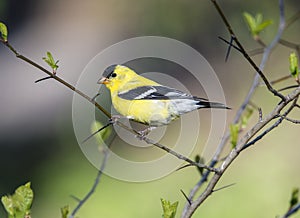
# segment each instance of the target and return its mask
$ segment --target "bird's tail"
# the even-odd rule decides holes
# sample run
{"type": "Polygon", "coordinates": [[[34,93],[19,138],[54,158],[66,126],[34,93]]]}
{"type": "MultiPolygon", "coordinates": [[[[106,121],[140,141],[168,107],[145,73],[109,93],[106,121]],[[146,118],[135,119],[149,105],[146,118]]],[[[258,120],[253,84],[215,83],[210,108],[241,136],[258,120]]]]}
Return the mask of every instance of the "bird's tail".
{"type": "Polygon", "coordinates": [[[198,106],[199,104],[199,108],[212,108],[227,109],[232,109],[228,107],[222,103],[214,102],[205,101],[201,100],[200,102],[199,100],[198,106]]]}

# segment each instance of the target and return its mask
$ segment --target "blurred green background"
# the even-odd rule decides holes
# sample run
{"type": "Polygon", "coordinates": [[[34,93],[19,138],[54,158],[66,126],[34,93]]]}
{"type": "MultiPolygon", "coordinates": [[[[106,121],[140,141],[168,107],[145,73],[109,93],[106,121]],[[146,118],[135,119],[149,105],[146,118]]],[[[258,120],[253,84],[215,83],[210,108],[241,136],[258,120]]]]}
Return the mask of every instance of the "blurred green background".
{"type": "MultiPolygon", "coordinates": [[[[182,0],[146,1],[136,0],[88,1],[68,0],[59,1],[31,0],[22,1],[12,0],[0,0],[0,20],[8,25],[10,42],[21,52],[45,65],[41,59],[49,49],[59,61],[61,76],[74,85],[86,64],[100,51],[112,44],[131,37],[147,35],[155,35],[173,38],[184,42],[196,49],[209,61],[218,75],[224,90],[227,102],[234,110],[227,113],[229,124],[249,88],[254,72],[247,62],[236,51],[232,52],[228,63],[224,62],[226,45],[219,40],[218,36],[229,37],[219,16],[210,1],[182,0]]],[[[72,92],[54,81],[50,81],[34,84],[35,80],[44,76],[41,72],[15,58],[8,49],[0,45],[0,64],[1,68],[0,91],[0,129],[0,195],[11,193],[20,185],[30,180],[35,193],[32,216],[45,218],[60,217],[60,207],[68,204],[72,208],[77,204],[69,195],[81,197],[88,191],[94,180],[97,171],[87,160],[81,151],[74,136],[72,125],[72,92]]],[[[285,122],[281,127],[275,130],[253,147],[243,152],[222,178],[217,187],[233,183],[237,185],[215,193],[197,211],[194,217],[274,217],[287,211],[290,194],[293,187],[300,187],[299,161],[300,153],[298,133],[300,127],[285,122]]],[[[95,217],[122,218],[142,217],[146,218],[161,217],[162,212],[160,198],[179,202],[178,217],[186,201],[179,189],[188,193],[190,188],[200,179],[196,169],[187,168],[156,181],[145,183],[128,183],[104,176],[96,192],[89,201],[78,213],[78,217],[97,218],[95,217]]],[[[242,12],[247,11],[253,14],[261,11],[265,18],[274,20],[274,24],[261,34],[267,44],[276,33],[278,21],[278,10],[277,1],[243,1],[227,0],[220,3],[240,40],[248,50],[260,47],[251,38],[242,17],[242,12]]],[[[288,56],[291,50],[278,45],[265,68],[269,78],[277,78],[288,73],[288,56]]],[[[265,115],[278,103],[262,86],[254,97],[255,103],[261,107],[265,115]]],[[[296,21],[284,34],[283,38],[299,44],[300,21],[296,21]]],[[[300,9],[298,0],[285,1],[286,7],[286,16],[290,17],[300,9]]],[[[4,209],[0,206],[0,217],[5,217],[4,209]]],[[[256,113],[251,120],[252,125],[257,119],[256,113]]],[[[253,58],[259,63],[261,56],[253,58]]],[[[299,113],[292,113],[293,117],[299,117],[299,113]]],[[[293,217],[300,217],[299,213],[293,217]]]]}

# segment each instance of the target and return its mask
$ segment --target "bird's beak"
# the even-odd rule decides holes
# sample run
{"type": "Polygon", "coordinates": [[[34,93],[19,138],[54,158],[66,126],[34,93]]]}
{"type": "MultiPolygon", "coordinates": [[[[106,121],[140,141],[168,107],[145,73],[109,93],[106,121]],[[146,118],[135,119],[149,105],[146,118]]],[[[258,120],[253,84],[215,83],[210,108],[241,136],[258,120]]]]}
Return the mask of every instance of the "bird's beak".
{"type": "Polygon", "coordinates": [[[109,79],[105,77],[101,77],[103,78],[99,79],[97,83],[100,84],[108,84],[109,83],[109,79]]]}

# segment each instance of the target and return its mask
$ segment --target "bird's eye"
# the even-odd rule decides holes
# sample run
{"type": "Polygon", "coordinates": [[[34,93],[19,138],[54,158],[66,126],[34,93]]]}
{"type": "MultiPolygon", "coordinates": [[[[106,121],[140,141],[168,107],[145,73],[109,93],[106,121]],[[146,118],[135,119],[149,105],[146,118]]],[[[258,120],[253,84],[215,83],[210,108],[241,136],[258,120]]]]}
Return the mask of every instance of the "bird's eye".
{"type": "Polygon", "coordinates": [[[118,75],[116,73],[112,73],[111,76],[112,77],[116,77],[118,75]]]}

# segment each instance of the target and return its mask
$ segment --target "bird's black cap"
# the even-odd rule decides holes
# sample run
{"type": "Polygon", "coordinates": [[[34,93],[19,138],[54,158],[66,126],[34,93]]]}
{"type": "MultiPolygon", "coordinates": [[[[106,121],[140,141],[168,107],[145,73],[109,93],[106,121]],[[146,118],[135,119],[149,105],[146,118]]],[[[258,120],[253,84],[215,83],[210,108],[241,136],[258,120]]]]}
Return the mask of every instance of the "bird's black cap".
{"type": "Polygon", "coordinates": [[[106,68],[104,71],[102,76],[106,78],[109,78],[111,76],[115,69],[117,65],[118,64],[113,64],[115,65],[112,65],[106,68]]]}

